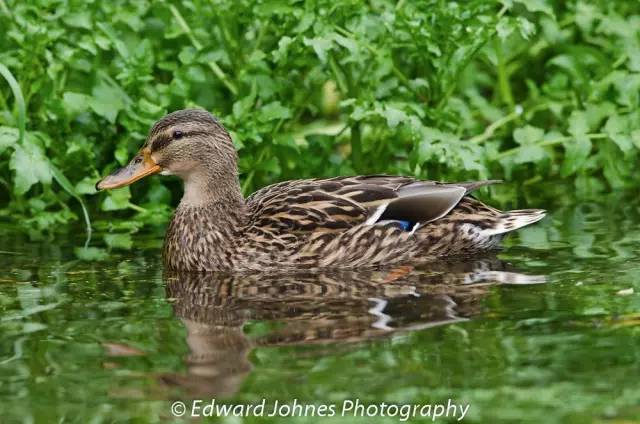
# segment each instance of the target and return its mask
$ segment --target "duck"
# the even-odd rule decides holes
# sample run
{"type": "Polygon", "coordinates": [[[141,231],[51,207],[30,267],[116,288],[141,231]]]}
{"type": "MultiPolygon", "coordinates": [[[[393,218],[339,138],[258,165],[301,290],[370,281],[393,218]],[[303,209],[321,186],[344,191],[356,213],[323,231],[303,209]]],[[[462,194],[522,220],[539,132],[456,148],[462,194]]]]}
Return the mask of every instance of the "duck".
{"type": "Polygon", "coordinates": [[[484,204],[470,194],[478,188],[499,182],[492,180],[453,183],[425,180],[407,176],[381,175],[344,176],[283,181],[262,188],[246,198],[242,195],[239,178],[238,155],[230,135],[221,122],[205,109],[186,109],[169,113],[152,126],[142,147],[127,165],[96,182],[96,190],[121,188],[153,174],[174,175],[183,181],[183,195],[167,228],[162,255],[165,269],[182,271],[267,272],[290,270],[387,268],[419,263],[457,255],[468,255],[497,249],[506,234],[542,219],[546,215],[543,209],[523,209],[504,212],[484,204]]]}

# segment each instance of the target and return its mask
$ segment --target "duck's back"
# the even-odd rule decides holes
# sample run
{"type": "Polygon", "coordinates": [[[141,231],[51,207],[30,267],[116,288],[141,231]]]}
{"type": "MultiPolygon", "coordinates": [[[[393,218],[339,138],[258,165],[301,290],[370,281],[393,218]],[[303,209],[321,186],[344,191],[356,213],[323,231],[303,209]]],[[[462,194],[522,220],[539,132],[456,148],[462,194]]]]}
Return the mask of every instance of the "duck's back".
{"type": "Polygon", "coordinates": [[[313,268],[345,268],[390,266],[440,256],[495,248],[505,233],[539,220],[545,215],[543,210],[526,210],[504,213],[468,196],[471,191],[496,181],[456,183],[442,183],[397,176],[374,175],[366,176],[287,181],[263,188],[249,197],[246,202],[248,221],[239,251],[240,255],[246,254],[245,266],[252,269],[298,267],[313,268]]]}

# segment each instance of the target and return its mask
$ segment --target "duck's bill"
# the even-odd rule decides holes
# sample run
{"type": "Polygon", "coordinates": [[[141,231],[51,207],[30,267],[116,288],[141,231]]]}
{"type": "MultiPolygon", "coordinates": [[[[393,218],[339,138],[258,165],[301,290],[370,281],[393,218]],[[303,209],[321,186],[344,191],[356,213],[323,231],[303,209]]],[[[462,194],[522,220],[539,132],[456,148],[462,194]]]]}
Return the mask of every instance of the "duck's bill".
{"type": "Polygon", "coordinates": [[[161,167],[153,161],[148,151],[143,150],[134,157],[129,164],[122,168],[117,170],[99,181],[96,185],[97,190],[113,189],[129,185],[149,175],[155,174],[161,171],[161,167]]]}

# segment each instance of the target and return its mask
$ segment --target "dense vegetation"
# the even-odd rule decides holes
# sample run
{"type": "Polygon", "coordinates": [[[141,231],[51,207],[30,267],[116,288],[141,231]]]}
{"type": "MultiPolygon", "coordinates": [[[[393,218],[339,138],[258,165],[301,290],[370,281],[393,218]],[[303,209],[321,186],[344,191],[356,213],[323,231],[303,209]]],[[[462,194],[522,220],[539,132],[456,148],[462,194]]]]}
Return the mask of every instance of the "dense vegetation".
{"type": "Polygon", "coordinates": [[[67,0],[0,1],[0,214],[31,228],[45,229],[83,217],[83,203],[91,216],[102,210],[136,215],[122,224],[134,228],[142,222],[161,222],[167,219],[170,204],[178,199],[179,183],[171,179],[151,178],[129,189],[96,195],[93,187],[99,176],[126,162],[141,144],[150,125],[168,111],[191,106],[202,106],[219,116],[232,133],[240,153],[244,192],[277,180],[326,175],[381,172],[409,174],[438,179],[505,178],[525,185],[544,179],[562,179],[574,184],[578,195],[586,196],[639,183],[636,163],[640,146],[640,5],[635,1],[475,0],[455,3],[445,1],[339,0],[290,1],[230,0],[167,2],[91,2],[67,0]]]}

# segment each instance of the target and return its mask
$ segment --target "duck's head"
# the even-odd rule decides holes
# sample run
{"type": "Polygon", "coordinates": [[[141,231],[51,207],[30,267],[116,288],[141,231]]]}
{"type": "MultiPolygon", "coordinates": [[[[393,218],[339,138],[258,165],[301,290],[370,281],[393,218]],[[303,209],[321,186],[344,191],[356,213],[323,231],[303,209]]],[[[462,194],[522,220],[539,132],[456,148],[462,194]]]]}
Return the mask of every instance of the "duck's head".
{"type": "Polygon", "coordinates": [[[205,187],[209,184],[223,183],[230,178],[237,182],[237,155],[229,134],[219,122],[207,111],[195,109],[187,109],[170,113],[153,125],[142,148],[126,166],[116,171],[99,181],[96,185],[97,190],[111,189],[125,186],[149,175],[159,173],[163,175],[176,175],[184,180],[187,190],[190,186],[205,187]]]}

